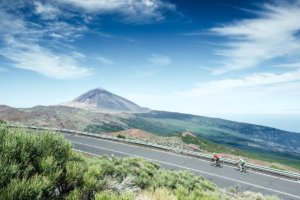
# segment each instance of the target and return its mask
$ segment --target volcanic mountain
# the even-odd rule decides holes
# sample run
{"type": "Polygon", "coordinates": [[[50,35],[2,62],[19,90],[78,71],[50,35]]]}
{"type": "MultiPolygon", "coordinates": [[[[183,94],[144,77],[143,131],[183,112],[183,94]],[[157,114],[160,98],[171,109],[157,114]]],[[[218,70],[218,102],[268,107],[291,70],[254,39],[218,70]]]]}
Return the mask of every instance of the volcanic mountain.
{"type": "Polygon", "coordinates": [[[138,113],[151,111],[149,109],[141,107],[133,102],[121,97],[101,88],[96,88],[85,93],[70,102],[63,103],[60,105],[63,105],[71,107],[81,108],[83,109],[97,111],[105,113],[117,113],[121,112],[138,113]]]}

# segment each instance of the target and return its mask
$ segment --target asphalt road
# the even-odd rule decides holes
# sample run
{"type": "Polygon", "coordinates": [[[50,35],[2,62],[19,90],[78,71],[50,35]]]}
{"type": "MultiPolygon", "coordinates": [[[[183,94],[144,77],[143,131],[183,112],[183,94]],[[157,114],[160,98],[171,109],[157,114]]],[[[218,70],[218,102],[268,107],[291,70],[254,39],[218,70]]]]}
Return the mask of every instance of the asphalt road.
{"type": "Polygon", "coordinates": [[[125,157],[123,156],[140,157],[155,162],[167,169],[188,170],[197,175],[205,177],[215,183],[222,188],[228,188],[238,185],[241,190],[248,190],[263,193],[261,194],[276,195],[283,199],[300,200],[300,183],[295,181],[288,180],[268,175],[252,172],[242,173],[229,166],[225,166],[222,168],[218,168],[211,166],[209,162],[204,160],[198,159],[163,151],[121,143],[99,139],[84,136],[80,136],[68,134],[64,134],[66,138],[71,141],[75,149],[84,152],[94,155],[111,155],[125,157]]]}

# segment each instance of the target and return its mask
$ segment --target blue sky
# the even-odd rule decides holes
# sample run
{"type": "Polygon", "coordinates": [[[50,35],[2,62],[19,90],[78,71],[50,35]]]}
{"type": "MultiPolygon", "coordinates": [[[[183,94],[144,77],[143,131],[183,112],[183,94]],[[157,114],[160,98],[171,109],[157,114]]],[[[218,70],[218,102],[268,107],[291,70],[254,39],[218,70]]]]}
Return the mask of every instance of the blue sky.
{"type": "Polygon", "coordinates": [[[300,0],[249,1],[231,0],[216,1],[168,0],[55,0],[51,1],[37,0],[18,0],[12,1],[0,0],[0,104],[18,107],[30,107],[36,105],[52,105],[73,99],[82,93],[97,87],[101,87],[132,100],[140,105],[154,109],[174,111],[211,116],[274,126],[280,128],[300,131],[300,127],[296,121],[300,119],[300,0]],[[280,116],[296,123],[278,122],[274,116],[280,116]]]}

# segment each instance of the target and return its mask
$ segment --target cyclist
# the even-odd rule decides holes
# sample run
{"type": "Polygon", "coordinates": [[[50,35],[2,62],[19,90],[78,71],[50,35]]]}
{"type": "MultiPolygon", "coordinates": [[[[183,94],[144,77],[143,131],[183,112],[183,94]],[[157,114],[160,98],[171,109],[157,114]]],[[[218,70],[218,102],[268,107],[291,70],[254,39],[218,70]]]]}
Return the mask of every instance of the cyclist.
{"type": "Polygon", "coordinates": [[[239,168],[241,172],[245,170],[245,160],[241,157],[239,157],[239,159],[238,163],[237,163],[239,168]]]}
{"type": "Polygon", "coordinates": [[[212,159],[214,163],[215,166],[219,166],[220,165],[219,160],[220,162],[220,158],[218,154],[214,153],[213,154],[213,159],[212,159]]]}

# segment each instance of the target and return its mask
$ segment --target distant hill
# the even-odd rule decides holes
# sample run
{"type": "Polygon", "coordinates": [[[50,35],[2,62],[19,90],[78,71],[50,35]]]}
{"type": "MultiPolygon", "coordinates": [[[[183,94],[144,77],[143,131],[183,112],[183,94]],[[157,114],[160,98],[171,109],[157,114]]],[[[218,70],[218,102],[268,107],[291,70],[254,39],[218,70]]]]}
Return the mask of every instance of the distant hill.
{"type": "Polygon", "coordinates": [[[116,115],[108,114],[109,113],[94,112],[82,109],[65,106],[57,105],[59,106],[37,106],[30,108],[14,108],[2,105],[0,105],[0,119],[7,121],[16,123],[21,124],[34,125],[44,127],[52,127],[67,128],[77,130],[84,130],[88,126],[95,123],[99,124],[101,122],[102,127],[106,124],[118,124],[118,126],[123,127],[121,122],[116,115]]]}
{"type": "Polygon", "coordinates": [[[8,121],[16,121],[20,122],[28,120],[31,118],[30,114],[26,112],[16,108],[8,107],[10,106],[0,105],[0,119],[4,119],[8,121]]]}
{"type": "Polygon", "coordinates": [[[149,109],[141,107],[134,103],[124,98],[107,91],[101,88],[98,88],[91,90],[81,95],[72,101],[64,103],[60,104],[63,105],[71,107],[83,108],[84,109],[98,111],[110,113],[121,112],[130,112],[134,113],[145,112],[149,111],[149,109]]]}
{"type": "Polygon", "coordinates": [[[143,108],[134,103],[100,88],[97,88],[86,93],[73,100],[71,103],[78,103],[83,104],[88,107],[92,107],[93,109],[81,108],[72,105],[68,106],[59,105],[55,106],[38,106],[31,108],[21,109],[4,106],[0,106],[0,119],[6,120],[11,122],[48,127],[68,128],[102,134],[103,133],[119,131],[130,129],[139,129],[154,134],[162,136],[167,136],[178,135],[186,131],[189,131],[204,138],[214,142],[245,150],[261,153],[269,153],[294,158],[300,160],[300,134],[263,126],[237,122],[221,119],[170,112],[156,111],[143,108]]]}

